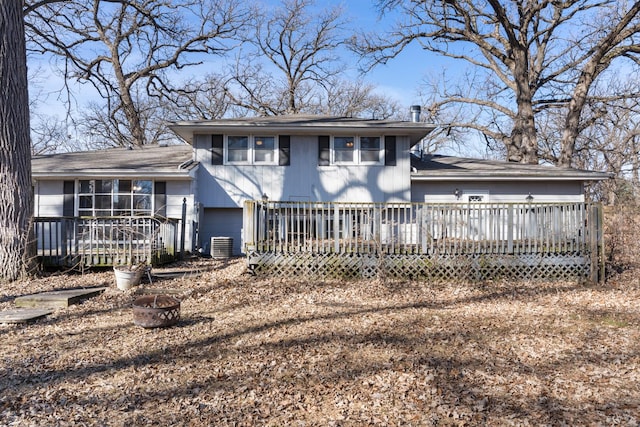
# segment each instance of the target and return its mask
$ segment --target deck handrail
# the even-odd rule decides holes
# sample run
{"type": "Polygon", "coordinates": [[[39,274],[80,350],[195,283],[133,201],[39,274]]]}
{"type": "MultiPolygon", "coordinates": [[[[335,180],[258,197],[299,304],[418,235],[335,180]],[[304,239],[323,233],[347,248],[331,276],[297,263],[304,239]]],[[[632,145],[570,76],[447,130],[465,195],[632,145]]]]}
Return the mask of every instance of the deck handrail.
{"type": "Polygon", "coordinates": [[[147,216],[119,216],[115,217],[36,217],[33,221],[33,228],[38,257],[44,265],[65,266],[73,266],[80,265],[86,267],[119,265],[140,263],[157,264],[173,260],[177,253],[179,220],[159,218],[147,216]]]}
{"type": "Polygon", "coordinates": [[[462,254],[466,253],[495,254],[597,253],[597,247],[601,242],[601,205],[595,203],[381,203],[299,202],[254,200],[245,202],[243,238],[246,252],[304,252],[319,253],[342,252],[405,254],[462,254]]]}

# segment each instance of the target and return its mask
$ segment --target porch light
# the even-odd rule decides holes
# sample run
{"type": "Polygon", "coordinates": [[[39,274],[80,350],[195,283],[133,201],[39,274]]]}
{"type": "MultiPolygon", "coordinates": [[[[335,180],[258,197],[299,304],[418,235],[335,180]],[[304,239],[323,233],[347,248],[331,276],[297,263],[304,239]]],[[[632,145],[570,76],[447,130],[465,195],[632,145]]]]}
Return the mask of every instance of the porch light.
{"type": "Polygon", "coordinates": [[[528,203],[531,203],[534,199],[534,198],[530,192],[529,192],[528,196],[525,197],[527,198],[525,198],[528,203]]]}
{"type": "Polygon", "coordinates": [[[462,191],[458,188],[456,188],[453,192],[453,193],[456,198],[456,199],[460,199],[461,195],[462,195],[462,191]]]}
{"type": "Polygon", "coordinates": [[[268,200],[268,195],[265,193],[263,193],[262,197],[262,201],[265,202],[269,201],[268,200]]]}

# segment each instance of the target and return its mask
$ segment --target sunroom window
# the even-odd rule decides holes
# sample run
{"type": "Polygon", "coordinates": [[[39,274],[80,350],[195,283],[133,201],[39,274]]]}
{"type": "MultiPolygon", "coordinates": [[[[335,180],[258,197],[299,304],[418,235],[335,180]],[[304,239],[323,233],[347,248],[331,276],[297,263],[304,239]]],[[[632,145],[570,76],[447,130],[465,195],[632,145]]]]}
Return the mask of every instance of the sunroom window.
{"type": "Polygon", "coordinates": [[[241,136],[233,136],[229,135],[226,141],[226,163],[231,164],[277,164],[278,146],[278,139],[274,136],[247,135],[241,136]]]}
{"type": "Polygon", "coordinates": [[[102,217],[109,216],[143,216],[152,215],[152,204],[153,182],[149,180],[132,180],[110,179],[98,180],[79,180],[78,207],[78,216],[102,217]]]}

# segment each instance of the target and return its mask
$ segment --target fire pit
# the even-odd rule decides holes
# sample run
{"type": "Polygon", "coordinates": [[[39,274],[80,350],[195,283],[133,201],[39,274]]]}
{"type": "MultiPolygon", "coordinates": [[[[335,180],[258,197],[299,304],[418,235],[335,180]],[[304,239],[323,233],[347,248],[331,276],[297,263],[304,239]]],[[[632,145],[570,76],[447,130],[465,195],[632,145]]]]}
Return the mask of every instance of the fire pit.
{"type": "Polygon", "coordinates": [[[175,324],[179,321],[180,315],[180,301],[173,297],[166,295],[146,295],[136,299],[133,304],[133,310],[134,324],[146,328],[150,328],[170,326],[175,324]]]}

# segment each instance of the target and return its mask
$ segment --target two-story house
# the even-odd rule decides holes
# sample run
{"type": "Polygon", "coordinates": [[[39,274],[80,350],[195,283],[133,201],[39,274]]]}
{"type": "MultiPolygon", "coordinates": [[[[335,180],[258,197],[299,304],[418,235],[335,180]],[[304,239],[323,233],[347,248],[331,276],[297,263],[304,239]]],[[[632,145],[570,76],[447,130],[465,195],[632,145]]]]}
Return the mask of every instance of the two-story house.
{"type": "Polygon", "coordinates": [[[434,129],[434,125],[413,121],[368,120],[352,118],[295,115],[287,116],[176,122],[169,127],[188,144],[45,155],[33,157],[33,174],[37,217],[85,217],[145,215],[185,219],[182,231],[186,251],[200,250],[208,252],[211,238],[217,236],[232,237],[234,255],[242,252],[243,203],[247,200],[349,202],[521,202],[528,198],[543,202],[565,201],[584,202],[584,182],[609,178],[605,173],[439,156],[415,156],[411,151],[434,129]]]}

